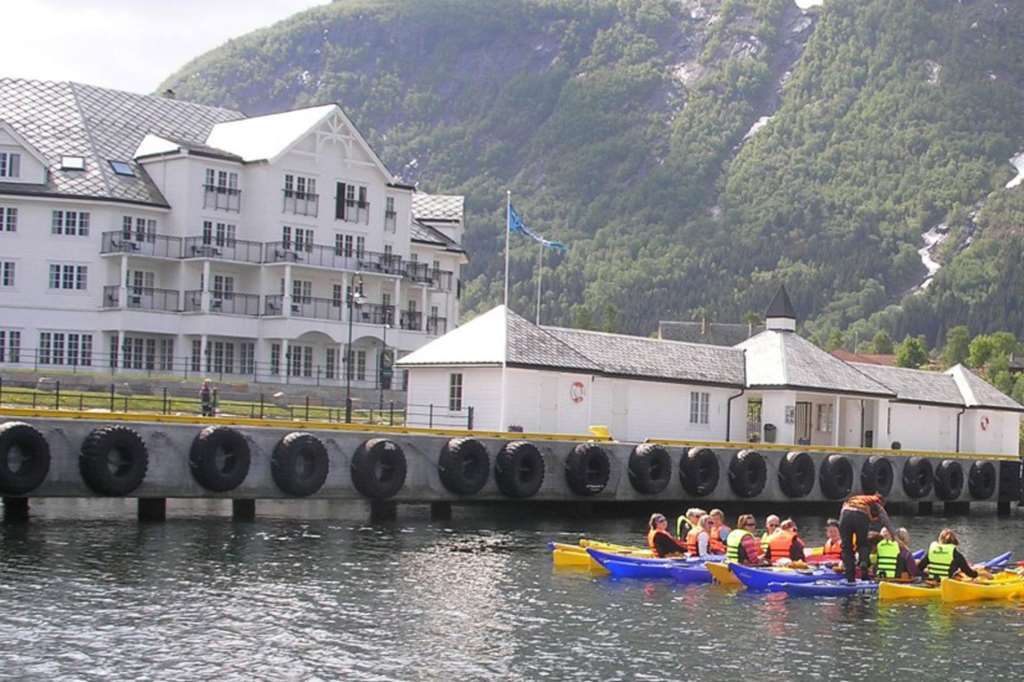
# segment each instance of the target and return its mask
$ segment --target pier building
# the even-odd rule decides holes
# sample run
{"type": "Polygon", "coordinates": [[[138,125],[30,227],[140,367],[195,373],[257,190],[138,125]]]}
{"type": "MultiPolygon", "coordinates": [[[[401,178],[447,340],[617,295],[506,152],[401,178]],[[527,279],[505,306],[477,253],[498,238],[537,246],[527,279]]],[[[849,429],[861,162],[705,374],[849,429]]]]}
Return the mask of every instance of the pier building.
{"type": "Polygon", "coordinates": [[[795,445],[898,449],[959,453],[1017,454],[1021,406],[962,365],[935,372],[842,361],[796,334],[796,315],[783,287],[768,306],[765,330],[730,347],[536,325],[500,305],[399,361],[409,374],[408,402],[441,405],[453,410],[472,404],[477,428],[583,434],[593,425],[603,425],[619,440],[672,439],[713,442],[775,442],[795,445]]]}
{"type": "Polygon", "coordinates": [[[73,83],[0,78],[0,368],[68,369],[175,375],[197,373],[244,381],[301,383],[390,389],[392,360],[455,328],[459,315],[460,269],[468,257],[461,245],[464,228],[462,196],[423,194],[391,173],[337,103],[261,116],[180,101],[169,92],[162,96],[141,95],[73,83]]]}

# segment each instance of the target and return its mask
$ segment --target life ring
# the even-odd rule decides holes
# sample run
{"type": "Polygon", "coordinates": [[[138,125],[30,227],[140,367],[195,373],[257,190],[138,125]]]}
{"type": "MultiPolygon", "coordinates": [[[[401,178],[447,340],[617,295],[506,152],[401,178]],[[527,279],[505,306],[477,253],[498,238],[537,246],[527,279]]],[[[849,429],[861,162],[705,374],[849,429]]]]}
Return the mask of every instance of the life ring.
{"type": "Polygon", "coordinates": [[[975,498],[983,500],[992,497],[996,490],[998,479],[995,465],[990,461],[978,460],[971,465],[968,475],[968,486],[970,494],[975,498]]]}
{"type": "Polygon", "coordinates": [[[752,498],[763,492],[767,479],[767,465],[764,457],[755,450],[742,450],[735,454],[729,464],[729,479],[731,488],[736,495],[742,498],[752,498]]]}
{"type": "Polygon", "coordinates": [[[403,449],[392,440],[384,438],[374,438],[366,441],[357,448],[351,460],[351,475],[353,484],[357,491],[366,497],[373,499],[384,499],[392,497],[400,491],[404,484],[407,472],[407,464],[403,449]]]}
{"type": "Polygon", "coordinates": [[[815,468],[813,459],[809,453],[801,451],[794,451],[786,454],[779,463],[778,476],[779,485],[784,494],[791,498],[799,498],[804,497],[812,491],[815,481],[815,468]]]}
{"type": "Polygon", "coordinates": [[[980,426],[982,431],[987,431],[989,427],[990,423],[990,419],[988,415],[983,415],[980,419],[980,426]]]}
{"type": "Polygon", "coordinates": [[[480,492],[486,484],[489,476],[490,460],[486,446],[475,438],[453,438],[446,442],[442,448],[438,465],[441,482],[447,490],[458,495],[472,495],[480,492]]]}
{"type": "Polygon", "coordinates": [[[628,463],[628,472],[631,485],[637,492],[650,495],[658,494],[665,490],[671,480],[672,465],[671,458],[665,447],[654,443],[644,443],[636,445],[631,453],[628,463]]]}
{"type": "Polygon", "coordinates": [[[10,495],[23,495],[37,488],[47,477],[51,461],[50,448],[45,438],[35,427],[23,422],[8,422],[0,426],[0,492],[10,495]]]}
{"type": "Polygon", "coordinates": [[[680,483],[686,492],[696,497],[703,497],[712,493],[717,486],[720,476],[720,467],[718,458],[714,451],[705,447],[694,447],[689,450],[680,461],[679,475],[680,483]]]}
{"type": "Polygon", "coordinates": [[[950,459],[941,461],[935,469],[934,474],[934,483],[936,494],[941,500],[946,501],[956,500],[962,493],[964,482],[964,474],[961,464],[957,461],[950,459]]]}
{"type": "Polygon", "coordinates": [[[141,436],[131,428],[121,425],[112,425],[92,430],[83,442],[79,459],[80,474],[88,487],[98,494],[112,496],[124,496],[134,491],[144,481],[148,468],[148,450],[141,436]]]}
{"type": "Polygon", "coordinates": [[[566,459],[565,468],[566,482],[571,491],[580,496],[592,496],[598,494],[604,490],[609,480],[611,471],[611,462],[609,456],[603,447],[595,443],[580,443],[573,448],[566,459]]]}
{"type": "Polygon", "coordinates": [[[876,455],[868,458],[864,463],[861,470],[861,489],[866,494],[880,494],[887,497],[890,493],[894,482],[894,474],[892,464],[888,458],[876,455]]]}
{"type": "Polygon", "coordinates": [[[921,457],[911,457],[905,463],[902,474],[902,480],[904,491],[909,497],[916,499],[930,495],[933,484],[933,474],[931,462],[921,457]]]}
{"type": "Polygon", "coordinates": [[[828,456],[821,465],[819,471],[819,481],[822,493],[826,498],[834,500],[847,497],[851,492],[853,484],[853,469],[849,458],[843,455],[834,454],[828,456]]]}
{"type": "Polygon", "coordinates": [[[516,498],[530,498],[541,489],[545,475],[545,465],[543,456],[535,445],[528,441],[513,441],[504,445],[496,456],[495,467],[495,480],[500,491],[506,496],[516,498]]]}
{"type": "Polygon", "coordinates": [[[209,426],[201,431],[192,442],[189,455],[190,468],[193,476],[200,485],[213,492],[225,492],[235,489],[245,480],[250,468],[251,456],[248,442],[240,432],[227,426],[209,426]]]}
{"type": "Polygon", "coordinates": [[[318,491],[325,481],[329,470],[329,458],[325,447],[321,441],[311,434],[303,432],[293,432],[286,435],[276,444],[271,457],[271,475],[277,486],[285,493],[298,497],[308,496],[318,491]]]}

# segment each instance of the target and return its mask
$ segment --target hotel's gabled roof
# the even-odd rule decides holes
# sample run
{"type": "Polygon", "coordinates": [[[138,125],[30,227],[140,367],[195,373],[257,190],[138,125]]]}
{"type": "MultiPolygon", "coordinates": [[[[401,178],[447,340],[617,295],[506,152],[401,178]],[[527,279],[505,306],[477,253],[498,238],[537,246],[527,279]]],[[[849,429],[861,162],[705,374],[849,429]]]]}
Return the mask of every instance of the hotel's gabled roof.
{"type": "Polygon", "coordinates": [[[0,183],[0,193],[76,197],[164,206],[168,203],[133,158],[137,148],[148,133],[203,144],[212,128],[218,123],[243,118],[243,113],[163,97],[130,93],[76,83],[0,78],[0,119],[9,125],[46,159],[48,170],[46,184],[0,183]],[[85,157],[85,170],[61,170],[61,156],[85,157]],[[134,178],[113,173],[109,161],[123,161],[134,167],[134,178]]]}

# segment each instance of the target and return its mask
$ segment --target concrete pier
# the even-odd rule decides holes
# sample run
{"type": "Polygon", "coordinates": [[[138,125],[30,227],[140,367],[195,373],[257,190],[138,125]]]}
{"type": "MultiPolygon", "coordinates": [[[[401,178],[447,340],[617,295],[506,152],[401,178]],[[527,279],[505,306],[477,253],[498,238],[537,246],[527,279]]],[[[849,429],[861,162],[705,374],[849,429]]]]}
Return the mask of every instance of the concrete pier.
{"type": "MultiPolygon", "coordinates": [[[[392,521],[397,520],[397,502],[386,500],[373,500],[370,504],[370,521],[392,521]]],[[[433,504],[430,506],[433,508],[433,504]]]]}
{"type": "Polygon", "coordinates": [[[232,518],[237,521],[254,521],[256,517],[256,501],[253,499],[232,499],[232,518]]]}
{"type": "Polygon", "coordinates": [[[9,523],[17,523],[27,521],[29,516],[29,500],[25,497],[3,497],[3,521],[9,523]]]}
{"type": "Polygon", "coordinates": [[[451,520],[452,516],[452,504],[449,502],[434,502],[430,504],[430,520],[445,521],[451,520]]]}
{"type": "Polygon", "coordinates": [[[138,520],[144,522],[161,522],[166,520],[166,498],[139,498],[137,501],[137,512],[138,520]]]}
{"type": "Polygon", "coordinates": [[[970,515],[970,502],[964,501],[960,502],[944,502],[944,513],[947,515],[970,515]]]}

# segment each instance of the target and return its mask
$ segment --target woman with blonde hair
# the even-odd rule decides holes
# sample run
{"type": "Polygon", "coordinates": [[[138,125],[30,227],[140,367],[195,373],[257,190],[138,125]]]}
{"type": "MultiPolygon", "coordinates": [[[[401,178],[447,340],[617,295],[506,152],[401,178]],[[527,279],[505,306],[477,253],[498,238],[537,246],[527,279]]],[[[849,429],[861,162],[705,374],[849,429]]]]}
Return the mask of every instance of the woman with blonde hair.
{"type": "Polygon", "coordinates": [[[948,527],[939,532],[936,542],[932,542],[926,555],[918,565],[919,571],[929,580],[937,581],[944,577],[952,577],[958,572],[962,572],[972,578],[976,578],[979,574],[969,563],[958,548],[959,541],[954,531],[948,527]]]}

